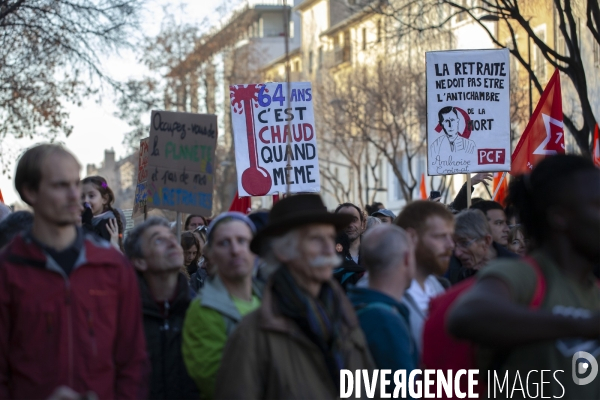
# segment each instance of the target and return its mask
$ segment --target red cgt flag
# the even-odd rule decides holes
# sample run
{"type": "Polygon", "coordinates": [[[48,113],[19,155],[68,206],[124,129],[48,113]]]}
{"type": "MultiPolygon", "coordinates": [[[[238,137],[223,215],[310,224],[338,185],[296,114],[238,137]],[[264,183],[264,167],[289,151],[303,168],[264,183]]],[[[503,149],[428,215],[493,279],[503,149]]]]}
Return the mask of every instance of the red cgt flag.
{"type": "Polygon", "coordinates": [[[600,168],[600,145],[599,128],[598,124],[596,124],[594,133],[592,151],[592,155],[593,161],[596,166],[600,168]]]}
{"type": "Polygon", "coordinates": [[[0,189],[0,202],[4,203],[4,200],[2,195],[2,191],[0,189]]]}
{"type": "Polygon", "coordinates": [[[422,173],[420,185],[420,193],[421,199],[425,200],[428,198],[427,193],[426,186],[425,175],[426,174],[422,173]]]}
{"type": "Polygon", "coordinates": [[[237,190],[230,206],[229,211],[237,211],[246,214],[248,214],[251,209],[251,197],[239,197],[239,194],[237,190]]]}
{"type": "Polygon", "coordinates": [[[565,153],[562,104],[560,80],[559,70],[555,70],[554,74],[548,83],[522,136],[512,155],[511,175],[515,176],[530,172],[537,163],[547,156],[565,153]]]}

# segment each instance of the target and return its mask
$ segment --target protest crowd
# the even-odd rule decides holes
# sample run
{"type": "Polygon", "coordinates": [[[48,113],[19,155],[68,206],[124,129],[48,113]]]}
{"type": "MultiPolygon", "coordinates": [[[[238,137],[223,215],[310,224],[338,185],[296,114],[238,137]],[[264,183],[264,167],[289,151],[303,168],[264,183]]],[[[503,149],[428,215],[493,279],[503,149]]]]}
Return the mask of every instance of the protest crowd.
{"type": "MultiPolygon", "coordinates": [[[[507,372],[509,387],[518,371],[563,370],[558,380],[542,376],[544,394],[573,399],[600,399],[600,379],[586,385],[576,385],[570,377],[571,359],[558,344],[595,353],[600,337],[600,170],[588,159],[571,154],[545,158],[529,173],[512,180],[508,193],[511,221],[507,219],[505,207],[494,201],[474,199],[470,209],[458,198],[446,206],[435,199],[411,201],[397,215],[377,203],[367,212],[349,201],[329,212],[318,194],[298,194],[285,197],[268,209],[244,213],[232,211],[213,216],[188,215],[179,240],[168,220],[154,216],[137,225],[123,238],[124,216],[113,206],[114,196],[104,177],[79,177],[80,164],[72,153],[58,145],[39,145],[26,151],[18,161],[14,182],[20,197],[34,210],[3,214],[0,230],[0,398],[15,399],[289,399],[335,399],[345,390],[340,371],[406,370],[407,375],[417,369],[453,370],[478,368],[480,372],[479,398],[485,398],[485,371],[507,372]]],[[[471,183],[487,185],[489,174],[476,174],[471,183]]],[[[351,396],[367,397],[367,391],[356,391],[351,396]]],[[[521,389],[511,398],[527,397],[521,389]]]]}

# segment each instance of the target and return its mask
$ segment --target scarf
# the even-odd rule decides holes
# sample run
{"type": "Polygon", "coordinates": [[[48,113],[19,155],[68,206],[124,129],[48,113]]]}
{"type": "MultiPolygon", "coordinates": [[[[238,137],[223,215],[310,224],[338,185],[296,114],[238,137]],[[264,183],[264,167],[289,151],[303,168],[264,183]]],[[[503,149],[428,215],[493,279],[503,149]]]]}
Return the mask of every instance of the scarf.
{"type": "Polygon", "coordinates": [[[335,385],[339,387],[339,371],[344,368],[344,361],[337,342],[342,319],[340,305],[332,288],[328,283],[324,283],[317,299],[315,299],[299,287],[286,267],[280,267],[273,275],[273,290],[278,302],[282,314],[294,320],[311,341],[319,348],[325,360],[327,368],[335,385]]]}

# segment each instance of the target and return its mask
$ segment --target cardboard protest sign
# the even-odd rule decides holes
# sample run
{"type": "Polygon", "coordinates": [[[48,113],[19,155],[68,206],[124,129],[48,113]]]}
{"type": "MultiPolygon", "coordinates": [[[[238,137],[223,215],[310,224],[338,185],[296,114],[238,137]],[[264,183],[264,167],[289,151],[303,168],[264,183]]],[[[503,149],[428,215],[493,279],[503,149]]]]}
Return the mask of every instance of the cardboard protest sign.
{"type": "Polygon", "coordinates": [[[140,144],[138,162],[138,169],[136,189],[134,201],[134,206],[132,212],[133,218],[143,213],[147,198],[146,185],[148,170],[149,141],[148,138],[140,139],[140,144]]]}
{"type": "Polygon", "coordinates": [[[509,63],[509,49],[494,50],[439,51],[426,53],[427,87],[427,123],[428,175],[464,174],[475,172],[509,171],[511,159],[510,128],[509,63]]]}
{"type": "Polygon", "coordinates": [[[149,143],[147,191],[147,206],[152,207],[209,216],[212,212],[213,183],[214,169],[214,156],[217,138],[217,115],[194,114],[177,112],[152,111],[149,143]]]}
{"type": "Polygon", "coordinates": [[[289,106],[287,97],[287,83],[267,83],[230,86],[232,124],[234,136],[239,195],[243,197],[268,195],[286,191],[289,183],[291,193],[320,191],[320,180],[311,86],[310,82],[293,82],[291,86],[289,106]],[[288,140],[292,144],[288,152],[288,140]]]}

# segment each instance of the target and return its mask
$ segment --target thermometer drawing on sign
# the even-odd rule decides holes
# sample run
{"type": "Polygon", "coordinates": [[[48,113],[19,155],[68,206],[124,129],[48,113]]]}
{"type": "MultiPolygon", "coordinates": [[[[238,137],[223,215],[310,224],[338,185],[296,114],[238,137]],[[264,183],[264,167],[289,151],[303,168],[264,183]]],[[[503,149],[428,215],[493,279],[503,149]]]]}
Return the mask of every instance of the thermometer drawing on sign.
{"type": "Polygon", "coordinates": [[[242,172],[241,182],[243,189],[249,194],[253,196],[266,195],[271,188],[272,184],[271,176],[265,168],[258,166],[258,156],[256,140],[254,129],[254,107],[258,107],[258,95],[261,85],[235,85],[230,87],[231,104],[235,112],[239,114],[245,113],[247,139],[248,145],[248,152],[250,167],[242,172]]]}

